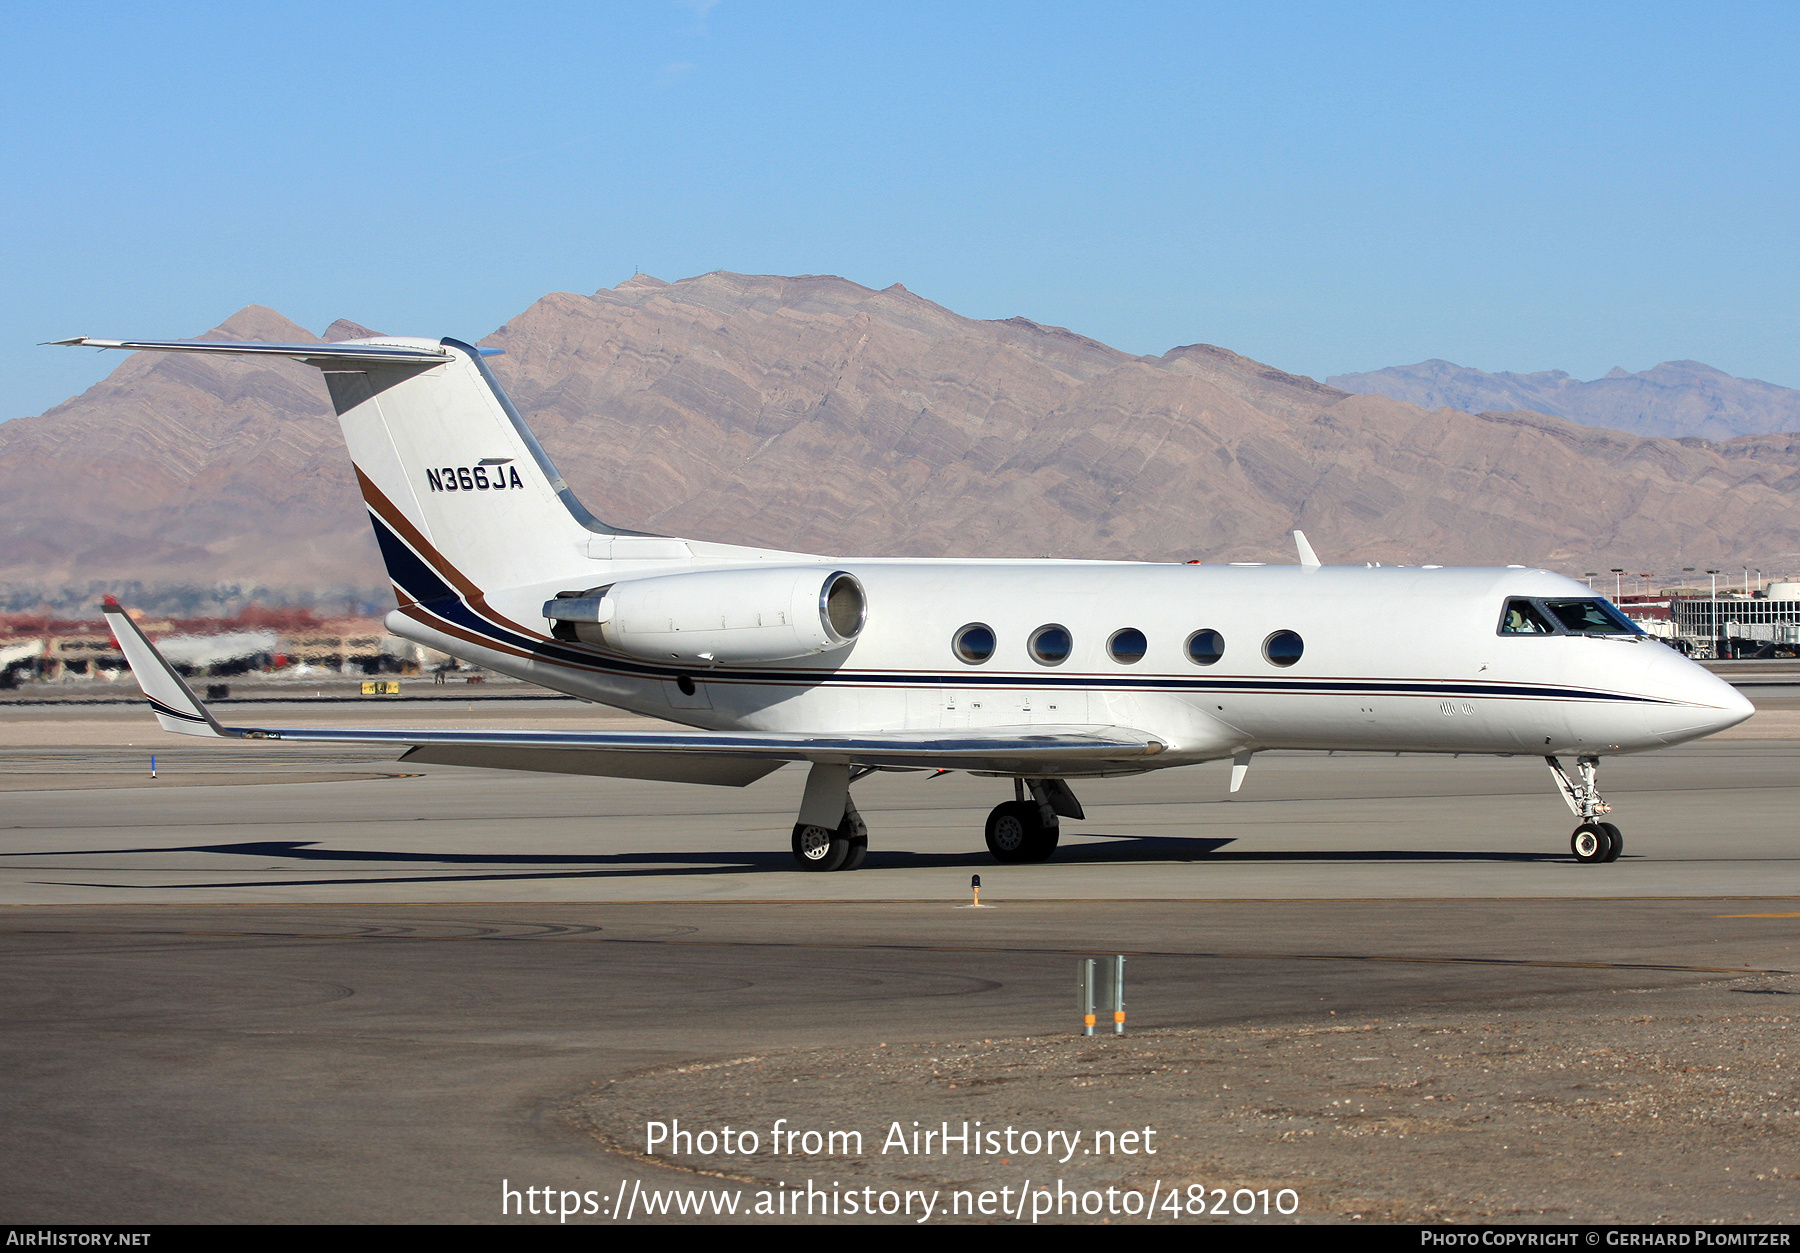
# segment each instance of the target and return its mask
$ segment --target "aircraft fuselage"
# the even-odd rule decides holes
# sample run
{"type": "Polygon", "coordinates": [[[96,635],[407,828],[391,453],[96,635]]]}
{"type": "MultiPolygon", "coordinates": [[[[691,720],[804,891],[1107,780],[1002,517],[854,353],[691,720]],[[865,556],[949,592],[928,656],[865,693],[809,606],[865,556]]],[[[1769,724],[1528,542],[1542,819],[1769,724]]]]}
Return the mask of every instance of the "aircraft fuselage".
{"type": "MultiPolygon", "coordinates": [[[[595,701],[708,729],[856,732],[1098,724],[1139,728],[1163,738],[1169,749],[1140,768],[1159,768],[1271,748],[1551,755],[1633,753],[1693,739],[1742,720],[1751,708],[1731,687],[1655,639],[1641,635],[1502,634],[1501,613],[1511,598],[1597,598],[1582,584],[1546,571],[1506,568],[1214,566],[1110,562],[847,560],[816,563],[820,571],[847,570],[867,589],[867,624],[853,644],[833,652],[766,665],[663,664],[547,637],[541,605],[557,588],[547,584],[487,594],[485,624],[440,620],[427,603],[390,614],[390,630],[478,664],[595,701]],[[1066,630],[1067,656],[1052,665],[1031,655],[1032,635],[1047,625],[1066,630]],[[963,661],[953,647],[958,631],[975,624],[992,632],[986,661],[963,661]],[[1299,657],[1286,664],[1264,644],[1284,632],[1299,638],[1299,657]],[[1217,660],[1195,661],[1187,641],[1208,630],[1217,660]],[[1108,644],[1122,631],[1139,632],[1119,657],[1108,644]]],[[[562,588],[661,575],[661,563],[574,565],[562,588]]]]}

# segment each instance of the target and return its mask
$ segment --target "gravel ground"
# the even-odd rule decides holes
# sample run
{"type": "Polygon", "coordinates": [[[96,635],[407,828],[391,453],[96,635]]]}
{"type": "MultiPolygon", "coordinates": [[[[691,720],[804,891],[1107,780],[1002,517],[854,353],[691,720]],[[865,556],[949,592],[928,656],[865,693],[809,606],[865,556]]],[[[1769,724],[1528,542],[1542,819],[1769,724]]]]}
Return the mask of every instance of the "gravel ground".
{"type": "Polygon", "coordinates": [[[1618,992],[1479,1014],[1156,1031],[1090,1039],[1077,1036],[871,1045],[723,1059],[649,1071],[601,1087],[569,1112],[607,1148],[666,1164],[750,1185],[934,1191],[945,1208],[956,1190],[1070,1190],[1138,1189],[1167,1221],[1170,1189],[1189,1207],[1200,1184],[1211,1222],[1215,1208],[1254,1206],[1290,1187],[1291,1221],[1792,1223],[1800,1220],[1800,1048],[1799,978],[1784,976],[1715,982],[1672,991],[1618,992]],[[755,1130],[758,1153],[646,1153],[648,1123],[678,1120],[683,1131],[755,1130]],[[986,1154],[883,1151],[894,1123],[910,1139],[916,1129],[1015,1131],[1011,1146],[986,1154]],[[783,1118],[782,1132],[860,1130],[863,1150],[770,1152],[772,1129],[783,1118]],[[1046,1152],[1041,1133],[1056,1131],[1055,1153],[1046,1152]],[[1040,1132],[1038,1151],[1020,1133],[1040,1132]]]}

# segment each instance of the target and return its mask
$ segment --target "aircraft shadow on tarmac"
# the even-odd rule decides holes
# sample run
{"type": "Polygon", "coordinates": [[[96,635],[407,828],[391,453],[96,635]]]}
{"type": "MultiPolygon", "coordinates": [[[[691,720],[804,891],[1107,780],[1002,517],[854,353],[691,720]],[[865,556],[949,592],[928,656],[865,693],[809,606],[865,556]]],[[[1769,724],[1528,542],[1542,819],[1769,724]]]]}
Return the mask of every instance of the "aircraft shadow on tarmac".
{"type": "MultiPolygon", "coordinates": [[[[491,867],[496,872],[431,876],[403,873],[379,877],[284,880],[270,878],[185,884],[103,885],[181,888],[296,886],[715,875],[772,872],[797,873],[791,855],[783,851],[705,851],[662,849],[606,854],[498,853],[448,853],[332,848],[305,841],[256,841],[234,843],[4,854],[0,857],[85,856],[203,853],[299,863],[378,863],[390,868],[408,865],[491,867]]],[[[1064,844],[1043,868],[1148,863],[1328,864],[1393,862],[1474,863],[1536,863],[1568,860],[1566,855],[1543,852],[1448,850],[1220,851],[1234,839],[1214,837],[1119,836],[1096,832],[1081,833],[1106,842],[1064,844]]],[[[915,853],[902,850],[871,850],[861,871],[995,867],[987,852],[915,853]]]]}

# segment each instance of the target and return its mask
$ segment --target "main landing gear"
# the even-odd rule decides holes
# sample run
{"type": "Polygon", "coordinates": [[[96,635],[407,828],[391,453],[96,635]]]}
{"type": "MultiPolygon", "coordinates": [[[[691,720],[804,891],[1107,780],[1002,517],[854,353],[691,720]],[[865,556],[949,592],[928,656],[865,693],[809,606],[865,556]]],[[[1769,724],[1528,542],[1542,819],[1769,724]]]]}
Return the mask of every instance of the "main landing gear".
{"type": "Polygon", "coordinates": [[[1035,801],[1015,801],[1000,804],[988,816],[985,829],[985,838],[988,849],[998,862],[1013,863],[1044,861],[1052,856],[1059,841],[1059,823],[1045,823],[1035,801]]]}
{"type": "Polygon", "coordinates": [[[802,869],[814,871],[852,870],[860,867],[866,856],[868,843],[867,826],[846,796],[846,806],[843,817],[835,829],[804,823],[795,824],[792,836],[792,853],[802,869]]]}
{"type": "Polygon", "coordinates": [[[861,865],[867,853],[867,829],[847,791],[852,780],[870,772],[871,768],[817,762],[811,767],[796,824],[793,828],[791,847],[795,860],[803,870],[823,872],[856,869],[861,865]]]}
{"type": "Polygon", "coordinates": [[[1581,822],[1571,837],[1571,851],[1578,862],[1589,864],[1615,862],[1623,850],[1623,837],[1617,825],[1599,819],[1612,808],[1602,800],[1597,789],[1598,757],[1580,756],[1573,777],[1556,756],[1547,756],[1545,760],[1561,795],[1581,822]]]}
{"type": "MultiPolygon", "coordinates": [[[[812,766],[790,845],[798,867],[808,871],[855,870],[863,864],[868,848],[868,831],[847,791],[850,782],[870,769],[818,763],[812,766]]],[[[1061,818],[1084,819],[1085,812],[1067,784],[1059,779],[1014,779],[1015,799],[997,806],[987,818],[985,836],[989,852],[1001,863],[1043,862],[1052,857],[1059,842],[1061,818]]]]}
{"type": "Polygon", "coordinates": [[[987,847],[996,860],[1003,863],[1039,862],[1049,860],[1060,842],[1060,817],[1085,818],[1084,812],[1066,783],[1059,779],[1014,779],[1015,799],[993,809],[987,819],[985,834],[987,847]]]}

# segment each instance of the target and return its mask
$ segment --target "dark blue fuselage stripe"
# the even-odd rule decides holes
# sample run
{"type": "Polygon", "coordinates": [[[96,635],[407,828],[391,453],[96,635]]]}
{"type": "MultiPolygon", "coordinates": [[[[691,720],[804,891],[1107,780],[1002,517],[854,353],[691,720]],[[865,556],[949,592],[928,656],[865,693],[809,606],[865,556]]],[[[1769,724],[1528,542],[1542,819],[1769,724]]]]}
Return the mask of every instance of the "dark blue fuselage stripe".
{"type": "Polygon", "coordinates": [[[710,682],[797,686],[971,688],[1058,690],[1145,690],[1203,694],[1397,695],[1405,696],[1547,699],[1656,704],[1677,703],[1644,696],[1556,686],[1416,680],[1290,680],[1243,678],[1140,678],[1127,676],[991,674],[969,671],[930,673],[757,669],[719,673],[663,664],[632,662],[575,650],[548,639],[523,635],[481,613],[466,601],[374,513],[370,515],[394,582],[420,603],[412,607],[495,644],[529,653],[536,659],[565,668],[645,679],[674,679],[683,674],[710,682]]]}
{"type": "Polygon", "coordinates": [[[370,517],[382,556],[392,581],[414,601],[429,601],[455,597],[455,590],[445,582],[396,534],[371,509],[370,517]]]}

